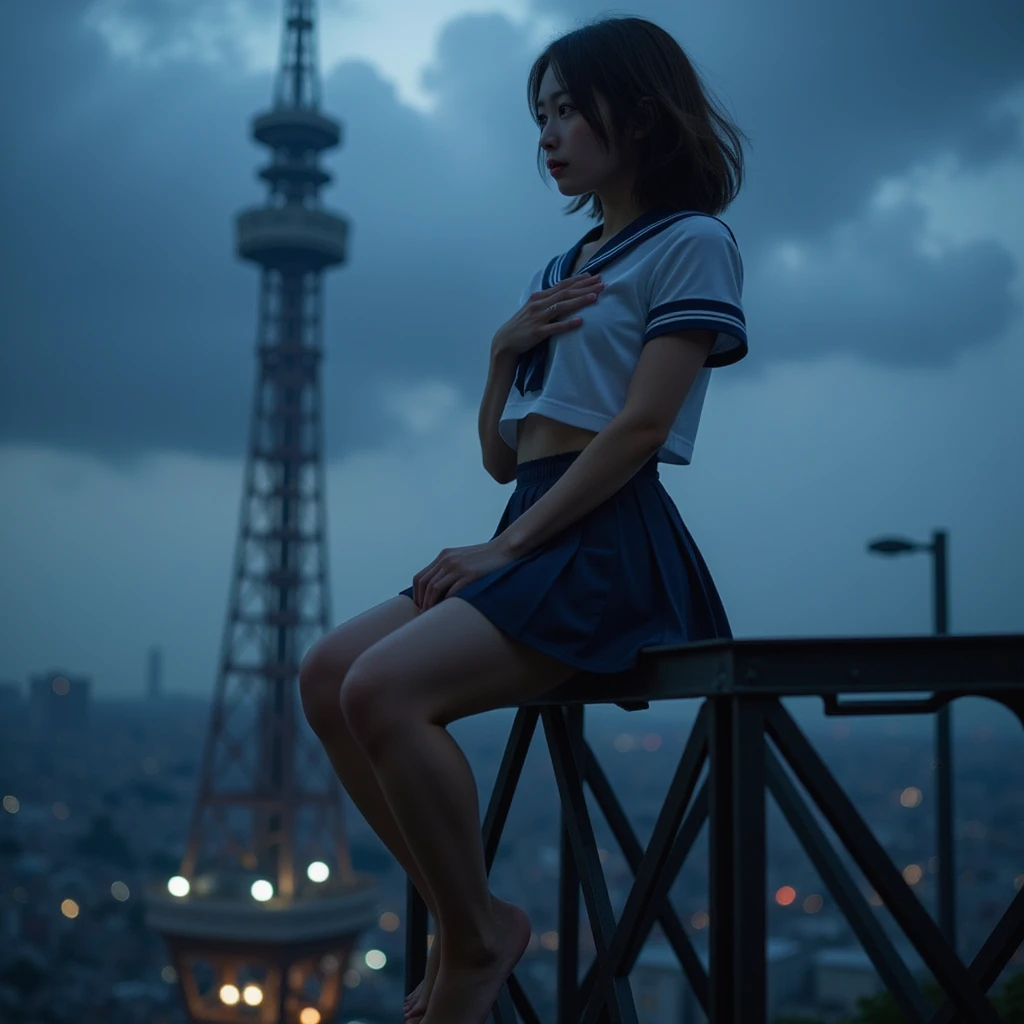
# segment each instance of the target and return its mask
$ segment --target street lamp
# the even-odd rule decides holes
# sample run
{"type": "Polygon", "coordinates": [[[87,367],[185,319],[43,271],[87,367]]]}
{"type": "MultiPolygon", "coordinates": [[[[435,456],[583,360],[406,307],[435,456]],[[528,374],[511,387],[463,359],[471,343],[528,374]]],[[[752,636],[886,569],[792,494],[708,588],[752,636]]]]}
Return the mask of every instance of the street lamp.
{"type": "MultiPolygon", "coordinates": [[[[951,706],[947,702],[938,710],[936,734],[936,752],[938,788],[937,843],[939,854],[939,925],[952,948],[956,949],[955,874],[953,828],[953,783],[951,729],[951,706]]],[[[934,633],[945,636],[948,632],[948,535],[946,530],[934,530],[931,543],[921,543],[899,538],[881,538],[868,544],[868,551],[887,556],[896,556],[909,553],[928,552],[933,558],[933,611],[934,633]]]]}

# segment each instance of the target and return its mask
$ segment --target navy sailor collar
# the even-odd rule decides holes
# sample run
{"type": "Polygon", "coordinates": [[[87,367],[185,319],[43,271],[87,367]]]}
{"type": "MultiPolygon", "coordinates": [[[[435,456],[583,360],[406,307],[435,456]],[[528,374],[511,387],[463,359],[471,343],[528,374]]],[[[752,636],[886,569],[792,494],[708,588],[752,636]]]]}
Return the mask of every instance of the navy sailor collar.
{"type": "MultiPolygon", "coordinates": [[[[652,237],[679,220],[693,216],[707,216],[697,211],[673,211],[663,206],[658,206],[642,214],[607,241],[581,266],[577,274],[587,272],[596,273],[599,269],[645,240],[652,237]]],[[[542,287],[548,288],[565,280],[569,275],[582,247],[598,229],[600,225],[589,231],[565,253],[551,261],[546,270],[542,287]]]]}

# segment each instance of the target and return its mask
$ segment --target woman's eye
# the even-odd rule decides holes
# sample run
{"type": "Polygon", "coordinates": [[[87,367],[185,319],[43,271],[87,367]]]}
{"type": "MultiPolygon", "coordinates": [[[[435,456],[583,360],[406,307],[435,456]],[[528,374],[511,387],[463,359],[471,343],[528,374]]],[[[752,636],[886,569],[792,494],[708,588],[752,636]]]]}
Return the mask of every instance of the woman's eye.
{"type": "MultiPolygon", "coordinates": [[[[564,109],[573,110],[575,109],[571,104],[565,103],[561,103],[557,109],[560,116],[561,116],[564,109]]],[[[537,115],[537,122],[538,126],[543,127],[546,122],[546,115],[537,115]]]]}

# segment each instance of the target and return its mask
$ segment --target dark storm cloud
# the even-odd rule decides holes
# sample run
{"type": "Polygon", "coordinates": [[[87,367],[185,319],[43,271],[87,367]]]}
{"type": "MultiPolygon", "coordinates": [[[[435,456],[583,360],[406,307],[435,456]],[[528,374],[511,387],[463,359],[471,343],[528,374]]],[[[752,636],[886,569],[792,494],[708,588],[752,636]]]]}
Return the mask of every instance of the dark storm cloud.
{"type": "MultiPolygon", "coordinates": [[[[270,102],[270,76],[245,77],[218,66],[173,62],[146,69],[116,62],[80,23],[84,2],[7,6],[0,87],[9,98],[8,131],[20,144],[0,162],[0,201],[5,233],[0,274],[5,323],[0,359],[0,441],[40,442],[121,459],[163,449],[234,455],[244,447],[253,374],[257,273],[233,258],[233,215],[264,196],[255,174],[267,155],[247,139],[249,118],[270,102]]],[[[995,243],[963,248],[931,260],[915,250],[920,224],[909,214],[853,228],[854,252],[872,261],[871,274],[853,275],[827,247],[838,225],[858,219],[878,181],[946,148],[990,160],[1016,142],[1012,130],[985,118],[990,102],[1010,83],[1010,12],[972,22],[936,6],[892,9],[885,25],[862,6],[809,5],[788,23],[747,0],[740,13],[705,25],[700,54],[753,143],[748,187],[727,217],[739,234],[748,270],[754,368],[778,356],[793,358],[844,350],[887,361],[934,363],[1000,334],[1014,312],[1005,292],[1013,264],[995,243]],[[783,238],[825,255],[812,290],[784,277],[765,255],[783,238]],[[927,327],[908,343],[908,322],[927,327]],[[951,61],[959,33],[964,63],[951,61]],[[830,317],[843,328],[822,331],[830,317]]],[[[325,80],[324,107],[345,124],[345,146],[324,161],[336,178],[326,203],[352,218],[351,263],[327,278],[325,381],[330,454],[337,456],[402,428],[383,413],[378,390],[385,381],[448,380],[475,403],[485,370],[487,343],[534,267],[591,225],[536,215],[535,132],[526,110],[524,78],[533,53],[507,19],[492,15],[460,18],[447,26],[424,84],[439,98],[437,112],[428,116],[403,106],[374,69],[357,61],[344,64],[325,80]]],[[[136,5],[158,29],[182,4],[136,5]]],[[[651,9],[685,41],[685,27],[651,9]]]]}
{"type": "Polygon", "coordinates": [[[906,206],[893,210],[876,211],[838,230],[822,250],[811,248],[798,257],[797,267],[791,270],[784,259],[772,260],[755,275],[745,294],[748,314],[775,358],[804,360],[840,352],[891,366],[948,364],[966,348],[976,348],[978,342],[1000,336],[1010,322],[1020,316],[1021,308],[1010,292],[1015,265],[1003,247],[992,241],[978,241],[926,258],[912,245],[924,229],[924,214],[918,206],[906,206]]]}
{"type": "MultiPolygon", "coordinates": [[[[3,351],[3,437],[121,455],[155,449],[236,450],[244,437],[246,352],[251,346],[252,275],[223,257],[230,247],[228,212],[256,194],[239,111],[264,99],[266,91],[253,81],[201,81],[204,71],[173,66],[135,73],[109,59],[100,40],[80,27],[80,16],[46,19],[34,4],[21,26],[33,39],[30,59],[7,36],[9,55],[61,84],[40,94],[24,88],[12,113],[21,144],[1,172],[6,236],[3,251],[4,306],[8,310],[3,351]]],[[[8,95],[19,70],[5,59],[1,65],[8,95]]]]}

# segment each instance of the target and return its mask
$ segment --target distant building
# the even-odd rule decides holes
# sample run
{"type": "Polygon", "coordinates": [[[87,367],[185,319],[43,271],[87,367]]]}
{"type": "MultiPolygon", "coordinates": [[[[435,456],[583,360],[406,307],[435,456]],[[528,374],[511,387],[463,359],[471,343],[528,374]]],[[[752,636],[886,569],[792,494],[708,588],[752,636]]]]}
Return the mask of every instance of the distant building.
{"type": "Polygon", "coordinates": [[[855,1010],[859,999],[876,994],[884,987],[879,976],[867,955],[859,946],[821,950],[814,956],[815,985],[818,1009],[830,1016],[849,1014],[855,1010]]]}
{"type": "MultiPolygon", "coordinates": [[[[828,1020],[844,1019],[856,1010],[858,1000],[882,991],[885,987],[869,957],[859,945],[818,950],[813,956],[815,1003],[818,1011],[828,1020]]],[[[922,962],[912,948],[897,940],[896,951],[911,973],[918,973],[922,962]]]]}
{"type": "Polygon", "coordinates": [[[57,670],[31,676],[29,701],[32,725],[37,732],[57,732],[65,735],[80,732],[87,720],[90,704],[91,678],[57,670]]]}
{"type": "Polygon", "coordinates": [[[0,713],[17,709],[21,707],[22,703],[22,688],[19,683],[11,681],[4,681],[0,680],[0,713]]]}
{"type": "MultiPolygon", "coordinates": [[[[706,1024],[707,1018],[684,977],[674,950],[665,943],[648,943],[643,948],[629,977],[637,1012],[638,1024],[706,1024]]],[[[793,1004],[804,997],[809,981],[809,957],[800,944],[789,939],[769,937],[766,948],[768,1019],[782,1014],[793,1004]]],[[[709,958],[707,947],[698,947],[696,951],[704,968],[708,970],[709,958]]]]}
{"type": "Polygon", "coordinates": [[[20,684],[9,681],[0,681],[0,736],[9,736],[24,728],[24,703],[20,684]]]}
{"type": "Polygon", "coordinates": [[[147,686],[147,699],[156,700],[162,697],[162,675],[163,663],[162,652],[159,647],[153,646],[148,653],[147,686]]]}
{"type": "Polygon", "coordinates": [[[630,974],[630,983],[637,1012],[637,1024],[696,1024],[696,1020],[692,1019],[691,993],[682,973],[679,961],[671,947],[660,943],[647,943],[642,949],[630,974]]]}

